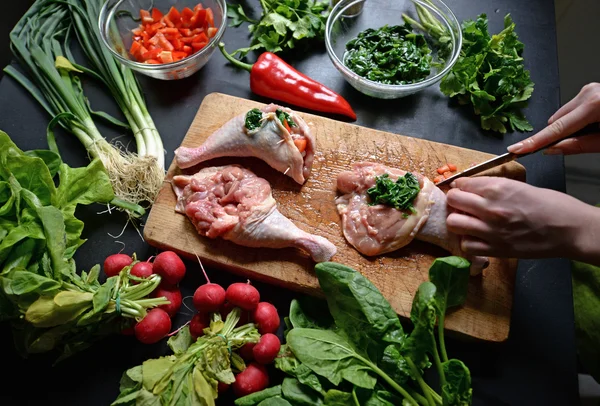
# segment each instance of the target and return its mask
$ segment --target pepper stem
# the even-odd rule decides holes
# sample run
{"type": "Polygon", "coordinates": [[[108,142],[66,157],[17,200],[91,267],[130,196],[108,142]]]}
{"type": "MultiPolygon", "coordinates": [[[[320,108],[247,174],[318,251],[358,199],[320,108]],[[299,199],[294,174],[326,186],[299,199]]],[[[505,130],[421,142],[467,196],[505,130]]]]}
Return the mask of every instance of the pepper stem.
{"type": "Polygon", "coordinates": [[[250,72],[251,72],[253,65],[251,64],[244,63],[236,59],[231,55],[224,49],[224,44],[225,43],[221,42],[217,45],[225,58],[234,65],[238,67],[246,70],[250,72]]]}

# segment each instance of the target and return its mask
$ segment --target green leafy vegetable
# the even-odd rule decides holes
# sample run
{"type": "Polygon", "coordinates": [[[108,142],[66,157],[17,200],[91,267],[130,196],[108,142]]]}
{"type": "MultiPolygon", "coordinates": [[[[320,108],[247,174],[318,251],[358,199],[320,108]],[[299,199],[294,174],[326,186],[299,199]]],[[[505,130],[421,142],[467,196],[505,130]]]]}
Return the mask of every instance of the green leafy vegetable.
{"type": "Polygon", "coordinates": [[[408,23],[403,26],[390,26],[386,25],[376,30],[369,28],[359,33],[357,37],[349,41],[346,45],[346,51],[343,57],[344,65],[360,76],[370,80],[384,84],[397,85],[411,84],[425,79],[431,73],[431,50],[428,46],[423,35],[412,32],[412,28],[408,23]]]}
{"type": "Polygon", "coordinates": [[[319,406],[323,404],[320,393],[315,391],[308,386],[302,384],[297,379],[289,378],[284,378],[282,386],[282,394],[284,398],[290,401],[295,405],[300,406],[319,406]]]}
{"type": "Polygon", "coordinates": [[[446,383],[442,387],[442,398],[445,406],[466,406],[471,405],[472,399],[471,377],[469,369],[460,361],[455,359],[451,359],[443,363],[443,367],[446,379],[446,383]]]}
{"type": "Polygon", "coordinates": [[[371,201],[370,205],[380,204],[384,204],[399,210],[409,210],[413,213],[416,213],[412,203],[420,191],[420,187],[418,179],[412,173],[408,172],[402,177],[400,177],[394,182],[387,173],[376,177],[376,185],[368,189],[367,193],[371,201]]]}
{"type": "Polygon", "coordinates": [[[228,5],[227,16],[231,19],[230,26],[236,27],[247,21],[250,24],[248,28],[252,36],[251,45],[246,48],[241,48],[232,53],[242,58],[249,52],[255,50],[262,50],[275,53],[305,47],[313,40],[323,41],[326,21],[329,14],[329,3],[325,1],[305,0],[261,0],[262,11],[260,19],[256,21],[249,18],[244,11],[241,5],[228,5]]]}
{"type": "MultiPolygon", "coordinates": [[[[450,97],[456,97],[459,103],[472,105],[474,113],[480,117],[480,121],[482,129],[503,133],[507,133],[507,127],[514,131],[531,131],[533,128],[522,112],[534,90],[534,84],[531,80],[529,71],[525,69],[523,56],[524,44],[519,40],[515,30],[516,26],[508,13],[504,18],[504,29],[498,34],[490,35],[488,31],[488,20],[486,14],[480,14],[476,20],[466,20],[462,24],[463,43],[459,58],[448,75],[443,78],[440,84],[441,92],[450,97]]],[[[438,39],[442,45],[442,49],[448,50],[451,45],[446,27],[421,5],[416,5],[420,23],[403,14],[402,18],[438,39]]]]}
{"type": "Polygon", "coordinates": [[[258,404],[264,400],[268,399],[272,397],[280,396],[282,393],[282,385],[278,385],[273,387],[241,397],[235,400],[234,403],[237,406],[254,406],[258,404]]]}
{"type": "Polygon", "coordinates": [[[245,126],[248,131],[254,131],[261,127],[261,125],[263,114],[261,110],[254,108],[247,112],[245,118],[245,126]]]}
{"type": "Polygon", "coordinates": [[[277,108],[276,113],[277,117],[281,123],[287,122],[290,127],[294,127],[298,126],[296,124],[288,113],[277,108]]]}

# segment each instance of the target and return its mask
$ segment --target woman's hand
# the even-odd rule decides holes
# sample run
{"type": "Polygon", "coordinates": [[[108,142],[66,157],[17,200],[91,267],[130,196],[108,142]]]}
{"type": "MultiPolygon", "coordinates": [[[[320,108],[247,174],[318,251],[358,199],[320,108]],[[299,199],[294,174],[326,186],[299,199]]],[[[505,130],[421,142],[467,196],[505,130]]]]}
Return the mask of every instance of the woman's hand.
{"type": "MultiPolygon", "coordinates": [[[[590,83],[582,88],[578,95],[558,110],[548,121],[548,126],[533,136],[508,147],[508,152],[519,153],[527,153],[543,147],[562,138],[569,136],[591,124],[600,123],[600,83],[590,83]]],[[[600,125],[597,133],[565,140],[544,151],[545,154],[572,154],[600,152],[600,125]]]]}
{"type": "Polygon", "coordinates": [[[448,230],[462,236],[461,248],[468,254],[501,257],[531,258],[552,257],[566,257],[596,264],[600,263],[600,209],[588,205],[563,193],[547,189],[538,188],[519,181],[496,177],[457,178],[447,196],[448,205],[457,211],[449,215],[447,219],[448,230]]]}

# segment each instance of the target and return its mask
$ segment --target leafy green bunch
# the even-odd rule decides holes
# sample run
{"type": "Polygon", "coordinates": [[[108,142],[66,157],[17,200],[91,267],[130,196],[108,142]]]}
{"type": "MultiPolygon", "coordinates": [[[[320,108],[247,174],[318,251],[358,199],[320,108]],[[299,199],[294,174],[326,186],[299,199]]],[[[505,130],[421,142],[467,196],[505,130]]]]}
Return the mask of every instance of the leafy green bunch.
{"type": "Polygon", "coordinates": [[[261,0],[262,11],[260,19],[256,21],[247,16],[241,4],[235,5],[228,4],[227,16],[231,18],[230,26],[239,27],[244,21],[249,23],[248,29],[252,36],[250,47],[237,49],[232,55],[238,54],[238,58],[242,58],[249,52],[255,50],[263,50],[275,53],[294,49],[300,46],[306,46],[310,40],[323,40],[326,22],[329,14],[329,5],[328,1],[304,0],[261,0]]]}
{"type": "Polygon", "coordinates": [[[143,364],[130,369],[123,374],[119,396],[111,405],[214,405],[218,394],[218,383],[232,384],[235,380],[233,371],[240,372],[245,369],[245,361],[234,351],[249,343],[259,342],[260,335],[254,324],[249,323],[236,328],[241,312],[239,308],[234,308],[223,322],[219,313],[212,313],[210,326],[204,330],[204,335],[194,341],[187,325],[167,341],[173,355],[145,361],[143,364]]]}
{"type": "Polygon", "coordinates": [[[403,176],[398,178],[395,182],[390,178],[388,174],[384,174],[376,177],[376,185],[366,190],[371,201],[369,205],[384,204],[399,210],[409,210],[413,213],[415,210],[412,204],[414,200],[420,191],[420,186],[417,178],[412,173],[408,172],[403,176]]]}
{"type": "Polygon", "coordinates": [[[321,305],[313,299],[309,302],[293,301],[287,319],[286,344],[282,346],[279,356],[275,361],[276,367],[290,376],[280,385],[236,400],[236,406],[299,405],[366,405],[375,406],[420,405],[429,406],[440,405],[459,406],[470,405],[472,397],[470,370],[458,359],[448,359],[444,338],[444,320],[446,309],[463,304],[466,299],[470,262],[460,257],[437,258],[429,270],[429,281],[421,284],[414,298],[410,317],[414,328],[410,334],[404,331],[395,312],[376,287],[357,271],[336,263],[320,263],[315,268],[319,283],[325,295],[330,314],[323,314],[321,305]],[[441,391],[437,392],[424,381],[424,371],[433,364],[438,374],[441,391]]]}
{"type": "Polygon", "coordinates": [[[460,104],[472,104],[476,115],[480,115],[482,129],[505,133],[507,124],[512,130],[531,131],[533,128],[521,111],[533,92],[534,84],[531,80],[529,71],[525,69],[522,56],[524,45],[518,39],[515,29],[515,24],[509,15],[505,15],[503,31],[492,36],[488,33],[487,18],[485,14],[481,14],[475,21],[468,20],[462,24],[463,38],[463,46],[461,56],[449,74],[441,81],[440,88],[446,96],[457,97],[460,104]]]}
{"type": "Polygon", "coordinates": [[[88,272],[77,273],[73,255],[85,241],[80,237],[85,224],[74,216],[78,204],[109,203],[114,197],[108,176],[100,160],[95,158],[86,168],[71,168],[62,162],[58,155],[49,150],[21,151],[5,133],[0,131],[0,320],[12,320],[18,350],[24,355],[59,349],[63,352],[61,359],[89,346],[95,339],[122,328],[115,319],[120,316],[143,318],[146,308],[169,303],[166,299],[144,299],[161,283],[158,275],[145,280],[130,276],[127,269],[118,276],[110,278],[102,285],[98,280],[100,267],[96,266],[88,272]],[[59,174],[59,185],[55,186],[54,177],[59,174]]]}

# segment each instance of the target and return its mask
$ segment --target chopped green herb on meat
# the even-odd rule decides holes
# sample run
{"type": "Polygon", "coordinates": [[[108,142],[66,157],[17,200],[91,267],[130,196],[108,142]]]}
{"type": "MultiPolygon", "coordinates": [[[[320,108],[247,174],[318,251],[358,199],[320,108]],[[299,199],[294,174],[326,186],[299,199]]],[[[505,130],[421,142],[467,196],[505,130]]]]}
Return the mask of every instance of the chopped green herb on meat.
{"type": "Polygon", "coordinates": [[[402,177],[399,177],[395,183],[387,173],[376,177],[376,185],[368,189],[367,193],[371,201],[370,205],[383,204],[401,210],[409,210],[413,213],[416,213],[412,203],[420,191],[420,186],[417,178],[412,173],[408,172],[402,177]]]}
{"type": "Polygon", "coordinates": [[[245,126],[247,130],[252,131],[257,129],[260,128],[261,124],[262,116],[263,115],[262,111],[256,108],[255,108],[247,112],[245,119],[245,126]]]}
{"type": "Polygon", "coordinates": [[[277,109],[276,112],[277,118],[281,121],[282,125],[286,120],[290,127],[295,127],[297,126],[295,122],[294,122],[289,114],[284,111],[277,109]]]}
{"type": "Polygon", "coordinates": [[[344,63],[350,70],[367,79],[384,84],[398,85],[414,83],[424,79],[431,73],[431,50],[428,46],[423,35],[414,33],[410,25],[406,24],[402,26],[384,26],[379,29],[368,29],[359,33],[357,37],[346,44],[346,51],[344,57],[344,63]]]}

